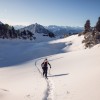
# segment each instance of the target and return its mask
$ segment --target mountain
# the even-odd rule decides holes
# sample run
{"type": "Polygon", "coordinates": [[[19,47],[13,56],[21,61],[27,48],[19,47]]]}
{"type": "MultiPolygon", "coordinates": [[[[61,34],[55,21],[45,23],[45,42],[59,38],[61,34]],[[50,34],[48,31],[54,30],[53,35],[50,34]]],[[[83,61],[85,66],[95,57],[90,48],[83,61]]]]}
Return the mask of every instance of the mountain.
{"type": "Polygon", "coordinates": [[[22,39],[27,40],[25,39],[30,40],[32,40],[36,38],[32,35],[35,35],[31,32],[27,30],[26,32],[25,30],[20,32],[19,30],[15,30],[14,27],[7,24],[2,24],[4,23],[0,22],[0,38],[3,39],[12,39],[10,40],[15,39],[22,39]]]}
{"type": "Polygon", "coordinates": [[[1,22],[0,20],[0,24],[4,24],[1,22]]]}
{"type": "Polygon", "coordinates": [[[26,30],[30,31],[34,34],[39,33],[37,34],[42,34],[44,36],[54,37],[55,36],[54,33],[45,28],[43,28],[45,27],[39,24],[35,23],[35,24],[30,25],[20,29],[20,31],[22,31],[26,30]]]}
{"type": "Polygon", "coordinates": [[[48,25],[50,26],[45,26],[45,28],[51,31],[57,35],[62,35],[72,33],[70,34],[74,33],[78,33],[83,31],[83,27],[78,27],[64,26],[60,26],[52,25],[48,25]]]}
{"type": "Polygon", "coordinates": [[[14,25],[14,27],[16,30],[26,27],[24,25],[14,25]]]}
{"type": "Polygon", "coordinates": [[[19,41],[19,39],[24,40],[34,40],[34,42],[44,41],[53,40],[51,38],[56,36],[51,32],[43,27],[43,26],[36,23],[37,24],[33,24],[26,27],[19,25],[21,26],[17,25],[17,29],[18,27],[23,27],[25,28],[18,29],[16,30],[14,27],[7,24],[2,24],[4,23],[0,22],[0,38],[3,39],[12,39],[10,40],[14,39],[18,39],[19,41]]]}
{"type": "MultiPolygon", "coordinates": [[[[45,33],[43,30],[45,29],[43,28],[48,29],[46,31],[48,30],[56,35],[61,35],[70,34],[79,33],[83,31],[83,27],[78,27],[64,26],[59,26],[55,25],[43,26],[36,23],[37,24],[28,25],[30,26],[16,25],[14,27],[15,29],[19,29],[23,30],[21,29],[29,30],[34,33],[34,28],[37,33],[42,33],[40,32],[45,33]],[[35,27],[36,27],[36,28],[35,29],[35,27]]],[[[49,32],[45,32],[47,33],[49,32]]]]}

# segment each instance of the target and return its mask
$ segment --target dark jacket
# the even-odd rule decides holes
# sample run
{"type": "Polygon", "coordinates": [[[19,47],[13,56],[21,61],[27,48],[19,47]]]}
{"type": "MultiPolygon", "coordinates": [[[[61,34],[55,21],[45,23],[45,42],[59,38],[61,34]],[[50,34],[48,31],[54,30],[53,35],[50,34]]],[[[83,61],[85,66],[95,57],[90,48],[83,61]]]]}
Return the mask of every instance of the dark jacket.
{"type": "Polygon", "coordinates": [[[47,67],[49,66],[47,65],[49,65],[51,69],[51,66],[49,62],[47,61],[45,62],[44,62],[41,64],[42,68],[47,67]]]}

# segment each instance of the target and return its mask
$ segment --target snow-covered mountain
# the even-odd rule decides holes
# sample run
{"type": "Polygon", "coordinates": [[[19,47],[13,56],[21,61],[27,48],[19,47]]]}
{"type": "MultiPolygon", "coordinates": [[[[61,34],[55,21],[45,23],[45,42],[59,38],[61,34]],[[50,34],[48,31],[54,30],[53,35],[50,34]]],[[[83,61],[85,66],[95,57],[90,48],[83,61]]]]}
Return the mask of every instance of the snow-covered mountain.
{"type": "Polygon", "coordinates": [[[22,31],[26,30],[30,31],[34,34],[39,33],[37,34],[42,34],[44,36],[54,37],[54,33],[43,27],[42,25],[36,23],[31,25],[30,25],[20,29],[20,31],[22,31]]]}
{"type": "Polygon", "coordinates": [[[0,20],[0,24],[4,24],[1,22],[0,20]]]}
{"type": "Polygon", "coordinates": [[[54,33],[56,35],[62,35],[72,33],[78,33],[83,31],[83,27],[78,27],[64,26],[59,26],[55,25],[43,26],[41,24],[42,28],[41,28],[39,24],[36,23],[36,24],[29,25],[29,26],[15,25],[14,28],[16,29],[20,29],[26,27],[24,28],[32,31],[30,32],[34,32],[33,26],[34,28],[35,26],[35,25],[42,29],[43,30],[45,28],[50,31],[54,33]]]}
{"type": "Polygon", "coordinates": [[[52,25],[48,25],[50,26],[45,26],[45,28],[51,31],[57,35],[60,35],[72,33],[78,33],[83,31],[83,27],[78,27],[64,26],[60,26],[52,25]]]}
{"type": "Polygon", "coordinates": [[[36,23],[37,24],[33,24],[26,27],[22,28],[18,30],[15,30],[14,27],[7,24],[3,24],[3,26],[1,21],[0,24],[1,22],[0,26],[0,30],[1,28],[0,33],[0,38],[3,39],[21,39],[30,40],[34,40],[34,42],[46,41],[51,40],[52,40],[53,36],[54,37],[56,36],[51,32],[43,27],[43,26],[36,23]]]}

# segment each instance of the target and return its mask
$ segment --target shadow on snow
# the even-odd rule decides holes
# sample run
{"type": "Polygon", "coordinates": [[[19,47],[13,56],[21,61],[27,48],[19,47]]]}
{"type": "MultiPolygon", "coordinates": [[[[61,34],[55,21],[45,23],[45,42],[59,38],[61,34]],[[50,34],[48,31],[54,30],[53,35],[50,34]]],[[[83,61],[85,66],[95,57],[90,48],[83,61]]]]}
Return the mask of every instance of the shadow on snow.
{"type": "MultiPolygon", "coordinates": [[[[0,49],[0,68],[5,67],[7,67],[21,64],[34,59],[46,56],[55,55],[53,54],[65,53],[62,51],[62,47],[63,48],[65,47],[65,43],[56,43],[50,44],[46,42],[42,42],[44,43],[25,43],[27,44],[23,43],[25,44],[21,43],[21,44],[16,43],[16,46],[13,42],[13,44],[8,44],[8,46],[6,42],[4,45],[2,45],[0,44],[2,47],[0,49]]],[[[52,60],[54,60],[61,59],[59,58],[55,59],[52,60]]]]}
{"type": "Polygon", "coordinates": [[[70,74],[68,73],[64,74],[60,74],[54,75],[47,76],[50,77],[56,77],[68,75],[70,74]]]}

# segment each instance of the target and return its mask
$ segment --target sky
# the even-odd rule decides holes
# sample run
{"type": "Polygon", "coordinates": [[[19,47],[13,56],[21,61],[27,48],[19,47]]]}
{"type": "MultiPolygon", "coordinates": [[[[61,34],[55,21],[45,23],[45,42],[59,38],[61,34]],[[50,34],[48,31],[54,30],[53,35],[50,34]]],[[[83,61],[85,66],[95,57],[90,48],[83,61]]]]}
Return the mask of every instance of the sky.
{"type": "Polygon", "coordinates": [[[95,26],[96,22],[97,22],[98,18],[100,15],[100,0],[0,0],[0,20],[1,22],[6,23],[12,25],[28,25],[36,23],[47,26],[50,25],[68,26],[79,26],[83,27],[87,19],[89,19],[91,23],[91,26],[95,26]]]}

